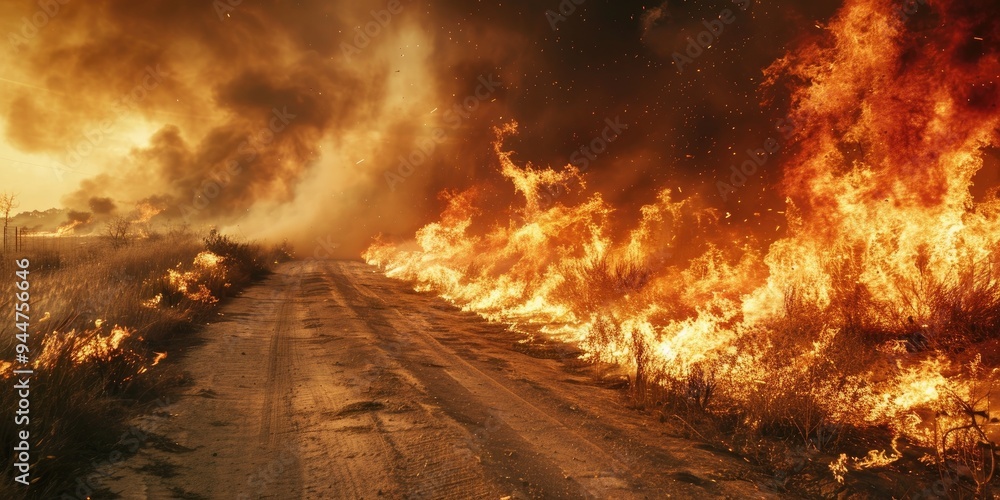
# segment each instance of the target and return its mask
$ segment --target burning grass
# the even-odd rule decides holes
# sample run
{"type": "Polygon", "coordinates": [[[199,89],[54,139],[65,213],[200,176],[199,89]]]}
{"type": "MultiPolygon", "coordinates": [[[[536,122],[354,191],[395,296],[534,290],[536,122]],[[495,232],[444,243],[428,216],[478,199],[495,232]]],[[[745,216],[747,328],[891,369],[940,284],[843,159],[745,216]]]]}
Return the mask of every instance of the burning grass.
{"type": "MultiPolygon", "coordinates": [[[[95,238],[59,256],[60,266],[32,268],[31,283],[32,334],[30,344],[35,374],[31,380],[32,479],[37,482],[28,490],[30,498],[51,498],[80,487],[75,481],[93,473],[88,464],[106,462],[134,450],[138,441],[126,424],[131,415],[156,407],[184,378],[164,361],[172,351],[190,342],[195,327],[217,304],[268,270],[268,265],[280,256],[256,245],[238,242],[213,231],[203,242],[190,235],[176,235],[167,239],[139,239],[126,246],[112,246],[95,238]]],[[[16,437],[12,419],[0,424],[0,440],[7,449],[13,449],[16,437]]],[[[25,493],[9,475],[0,488],[0,497],[17,499],[25,493]]],[[[17,405],[15,390],[0,393],[0,405],[12,416],[17,405]]],[[[0,377],[12,385],[10,364],[1,364],[0,377]]],[[[13,324],[11,307],[4,307],[4,324],[13,324]]],[[[3,331],[3,342],[13,341],[13,332],[3,331]]],[[[12,277],[3,296],[12,297],[12,277]]],[[[6,471],[12,471],[13,458],[7,458],[6,471]]]]}
{"type": "MultiPolygon", "coordinates": [[[[987,492],[994,475],[994,455],[1000,427],[989,397],[1000,363],[995,319],[1000,312],[1000,264],[994,251],[977,261],[959,260],[946,272],[929,270],[930,261],[917,253],[912,273],[896,273],[891,280],[878,279],[878,286],[891,287],[893,294],[877,293],[861,271],[871,267],[864,252],[832,249],[822,290],[806,280],[789,280],[778,294],[758,256],[751,251],[734,258],[706,243],[702,256],[662,264],[635,250],[648,235],[637,229],[626,244],[616,243],[596,226],[545,222],[553,213],[524,218],[524,227],[501,227],[483,238],[463,235],[472,218],[457,216],[468,200],[454,197],[443,219],[449,226],[430,226],[418,234],[418,248],[377,243],[364,254],[369,262],[381,266],[388,275],[412,281],[492,320],[538,324],[543,332],[577,343],[590,361],[622,365],[630,370],[630,398],[637,407],[660,413],[665,421],[682,421],[694,435],[740,453],[775,472],[776,486],[814,494],[804,477],[851,484],[873,480],[863,473],[873,468],[921,478],[910,485],[970,494],[987,492]],[[590,233],[574,246],[565,245],[564,230],[585,227],[590,233]],[[442,234],[461,242],[461,247],[427,240],[442,234]],[[754,308],[764,292],[771,297],[764,313],[754,308]],[[522,245],[518,238],[530,231],[534,244],[522,245]],[[764,284],[755,289],[745,284],[753,278],[764,284]],[[790,452],[805,458],[788,461],[790,452]]],[[[883,481],[879,491],[888,495],[912,495],[915,491],[883,481]]],[[[575,218],[572,207],[557,207],[557,213],[575,218]]],[[[653,207],[645,213],[660,215],[667,211],[653,207]]]]}
{"type": "MultiPolygon", "coordinates": [[[[934,161],[921,166],[945,183],[932,197],[925,186],[900,177],[898,166],[912,158],[883,148],[853,165],[827,164],[839,155],[824,120],[807,114],[848,81],[885,68],[860,64],[857,75],[848,72],[815,76],[798,104],[801,127],[799,167],[791,166],[789,193],[812,187],[811,199],[788,198],[786,231],[773,241],[756,243],[753,234],[739,235],[739,245],[718,237],[717,214],[690,199],[676,201],[668,188],[640,211],[640,220],[621,222],[598,192],[576,203],[568,198],[544,208],[533,198],[547,185],[577,178],[573,169],[541,176],[533,166],[517,167],[501,144],[517,125],[500,128],[495,146],[502,173],[526,199],[506,223],[484,229],[475,190],[450,195],[440,221],[418,230],[415,240],[401,245],[378,240],[363,256],[391,277],[409,280],[491,320],[534,325],[543,333],[578,344],[591,361],[618,364],[631,372],[631,395],[636,406],[668,413],[678,420],[701,422],[692,429],[775,470],[777,487],[802,490],[819,478],[847,485],[874,481],[868,470],[914,475],[912,480],[876,486],[883,495],[912,496],[921,488],[957,495],[985,495],[991,489],[1000,421],[990,396],[1000,365],[1000,199],[993,195],[974,203],[969,190],[972,174],[982,166],[982,145],[1000,143],[995,134],[998,116],[970,125],[957,113],[939,115],[955,103],[944,88],[936,90],[943,103],[928,103],[936,120],[960,122],[966,138],[928,142],[934,161]],[[803,170],[822,178],[802,181],[803,170]],[[802,460],[785,460],[794,451],[802,460]]],[[[905,122],[882,123],[878,114],[853,113],[854,100],[845,100],[842,111],[861,132],[894,125],[911,134],[905,122]]],[[[857,28],[840,20],[837,29],[849,31],[857,28]]],[[[933,128],[927,137],[952,127],[933,128]]]]}
{"type": "Polygon", "coordinates": [[[991,394],[1000,366],[1000,201],[995,186],[982,196],[973,196],[973,179],[984,164],[984,148],[1000,146],[996,77],[1000,64],[996,47],[971,50],[969,43],[1000,37],[1000,23],[978,20],[964,3],[944,0],[927,7],[937,21],[914,32],[893,13],[891,1],[848,0],[825,27],[765,70],[765,103],[786,102],[795,133],[788,141],[782,180],[774,192],[786,201],[781,231],[763,234],[749,228],[726,235],[718,214],[695,196],[679,202],[668,188],[629,221],[594,192],[585,199],[566,197],[543,209],[537,194],[582,179],[574,167],[548,172],[514,163],[501,144],[517,125],[500,128],[495,146],[501,172],[524,198],[522,206],[507,213],[509,221],[488,228],[478,210],[476,189],[450,196],[442,219],[419,230],[414,241],[400,245],[379,241],[363,254],[368,262],[493,320],[539,324],[542,332],[580,344],[588,360],[621,365],[631,373],[631,394],[636,405],[671,414],[669,419],[700,424],[684,426],[774,469],[777,488],[808,486],[805,475],[837,482],[832,490],[804,492],[835,497],[840,484],[880,481],[869,470],[913,475],[894,484],[875,486],[876,496],[910,497],[918,495],[988,496],[994,476],[1000,421],[991,394]]]}

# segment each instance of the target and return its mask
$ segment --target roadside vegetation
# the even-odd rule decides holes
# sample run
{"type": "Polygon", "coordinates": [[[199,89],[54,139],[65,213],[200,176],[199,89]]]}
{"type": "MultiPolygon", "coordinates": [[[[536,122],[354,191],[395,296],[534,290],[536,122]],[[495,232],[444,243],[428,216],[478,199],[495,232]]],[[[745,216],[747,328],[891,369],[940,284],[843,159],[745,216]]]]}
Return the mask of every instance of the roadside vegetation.
{"type": "Polygon", "coordinates": [[[127,226],[110,224],[102,237],[69,237],[51,250],[6,255],[0,264],[0,317],[4,321],[0,329],[0,380],[6,386],[0,393],[0,445],[4,450],[4,478],[0,490],[0,498],[77,498],[113,496],[94,487],[94,480],[142,446],[158,443],[156,434],[129,424],[138,415],[159,410],[168,403],[172,392],[188,382],[171,361],[195,341],[197,328],[221,302],[268,273],[274,263],[290,257],[286,248],[265,249],[259,244],[243,242],[214,231],[202,238],[185,230],[131,232],[127,226]],[[15,336],[14,315],[15,259],[30,259],[30,359],[36,373],[30,379],[31,487],[25,488],[16,482],[12,451],[18,442],[13,417],[19,402],[13,368],[15,336]]]}
{"type": "Polygon", "coordinates": [[[997,483],[1000,425],[991,390],[1000,366],[1000,272],[1000,253],[995,251],[986,262],[962,262],[946,280],[934,279],[926,272],[892,278],[904,302],[887,302],[858,283],[857,268],[848,259],[835,271],[831,306],[819,309],[795,289],[786,290],[779,315],[745,330],[730,352],[684,364],[683,370],[658,362],[650,353],[657,341],[619,320],[614,304],[627,302],[626,296],[641,294],[650,272],[634,262],[609,263],[606,257],[569,270],[562,288],[572,303],[585,303],[597,315],[589,336],[581,347],[587,352],[627,352],[628,403],[675,426],[684,437],[707,441],[722,451],[735,452],[773,475],[773,489],[811,497],[892,498],[992,498],[997,483]],[[941,371],[941,360],[946,360],[955,368],[941,371]]]}

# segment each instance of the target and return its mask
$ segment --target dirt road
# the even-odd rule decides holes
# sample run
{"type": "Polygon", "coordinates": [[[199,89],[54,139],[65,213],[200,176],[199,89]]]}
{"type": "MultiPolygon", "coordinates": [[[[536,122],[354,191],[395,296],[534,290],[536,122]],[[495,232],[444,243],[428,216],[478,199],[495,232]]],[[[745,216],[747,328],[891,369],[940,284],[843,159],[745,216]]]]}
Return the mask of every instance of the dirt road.
{"type": "Polygon", "coordinates": [[[771,496],[745,478],[755,478],[743,460],[667,434],[667,426],[626,407],[621,390],[612,388],[559,345],[524,342],[523,337],[385,277],[361,262],[291,262],[222,308],[218,321],[204,328],[205,343],[189,350],[178,363],[191,375],[190,387],[178,402],[141,420],[142,428],[150,430],[147,445],[115,471],[105,485],[125,498],[454,498],[758,498],[771,496]]]}

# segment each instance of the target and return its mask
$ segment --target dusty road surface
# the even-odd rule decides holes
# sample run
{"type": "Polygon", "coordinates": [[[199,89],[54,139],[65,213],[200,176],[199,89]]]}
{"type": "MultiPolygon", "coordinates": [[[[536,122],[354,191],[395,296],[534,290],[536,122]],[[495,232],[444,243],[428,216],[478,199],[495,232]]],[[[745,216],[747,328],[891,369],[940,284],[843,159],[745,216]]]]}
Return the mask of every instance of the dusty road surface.
{"type": "Polygon", "coordinates": [[[502,325],[489,324],[428,294],[417,293],[360,262],[290,262],[225,306],[217,320],[202,331],[206,343],[190,349],[179,363],[190,375],[190,386],[177,402],[143,419],[141,427],[150,431],[140,452],[117,467],[105,485],[125,498],[277,498],[445,498],[760,498],[773,496],[753,481],[763,482],[743,461],[694,442],[667,435],[667,426],[626,407],[621,389],[609,388],[592,369],[550,344],[528,343],[502,325]]]}

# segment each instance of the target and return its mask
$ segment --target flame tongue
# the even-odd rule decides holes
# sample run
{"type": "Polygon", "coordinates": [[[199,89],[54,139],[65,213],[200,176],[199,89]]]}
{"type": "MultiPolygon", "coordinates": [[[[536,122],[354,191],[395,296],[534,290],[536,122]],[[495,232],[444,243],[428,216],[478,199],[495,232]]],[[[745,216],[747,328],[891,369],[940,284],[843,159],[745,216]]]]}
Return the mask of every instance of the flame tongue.
{"type": "MultiPolygon", "coordinates": [[[[996,47],[977,33],[996,43],[1000,37],[1000,23],[982,20],[954,2],[942,2],[934,12],[942,22],[918,39],[884,2],[850,1],[828,27],[831,38],[778,61],[768,70],[770,85],[787,76],[810,83],[792,92],[799,146],[785,171],[784,189],[801,215],[792,237],[773,246],[768,261],[772,276],[769,297],[780,298],[774,286],[807,285],[818,304],[827,305],[834,299],[832,273],[847,259],[867,292],[890,304],[903,304],[905,292],[894,285],[901,278],[922,275],[936,283],[954,282],[964,267],[993,265],[998,234],[997,201],[974,204],[970,191],[973,175],[982,167],[981,147],[997,144],[1000,61],[996,47]]],[[[934,312],[918,304],[885,320],[896,321],[911,316],[925,319],[934,312]]]]}
{"type": "Polygon", "coordinates": [[[997,142],[1000,61],[997,51],[998,26],[996,20],[984,21],[969,16],[957,2],[941,2],[935,13],[941,17],[940,25],[916,35],[882,2],[859,0],[849,2],[829,26],[830,37],[778,61],[767,70],[769,86],[787,78],[810,83],[792,92],[799,151],[786,169],[785,188],[799,208],[832,222],[832,229],[843,229],[842,221],[870,209],[900,213],[934,207],[963,211],[970,205],[968,188],[973,175],[981,166],[977,152],[980,147],[997,142]],[[987,40],[974,34],[989,35],[987,40]]]}
{"type": "MultiPolygon", "coordinates": [[[[572,168],[556,171],[516,166],[502,148],[503,137],[516,131],[515,124],[499,129],[496,149],[504,175],[525,198],[524,209],[511,214],[511,222],[478,237],[474,231],[476,190],[451,196],[441,220],[422,228],[410,245],[377,242],[363,254],[368,262],[383,267],[389,276],[410,280],[490,319],[539,323],[580,342],[589,357],[624,364],[658,379],[682,378],[709,368],[730,381],[725,395],[745,407],[777,408],[792,396],[811,401],[831,419],[861,425],[886,425],[915,440],[928,439],[916,411],[946,404],[945,391],[973,391],[971,379],[947,359],[928,353],[934,347],[974,343],[1000,328],[1000,203],[994,196],[977,202],[970,191],[974,175],[983,166],[982,148],[999,145],[1000,115],[1000,20],[980,18],[976,10],[948,1],[923,6],[938,22],[925,28],[917,18],[904,25],[889,0],[849,0],[818,40],[774,63],[767,71],[767,89],[788,82],[805,82],[792,90],[792,148],[781,187],[788,198],[788,233],[760,255],[754,248],[681,237],[691,230],[703,236],[719,217],[713,209],[699,209],[696,199],[674,201],[671,190],[663,190],[623,239],[612,238],[613,209],[597,194],[575,205],[541,203],[548,185],[573,186],[581,176],[572,168]]],[[[861,468],[894,460],[881,450],[852,463],[861,468]]],[[[755,425],[777,417],[751,413],[755,425]]]]}

